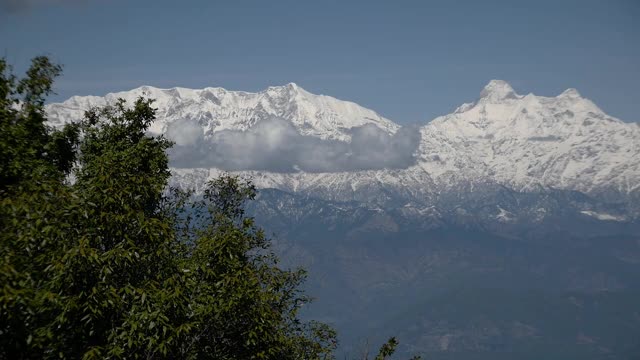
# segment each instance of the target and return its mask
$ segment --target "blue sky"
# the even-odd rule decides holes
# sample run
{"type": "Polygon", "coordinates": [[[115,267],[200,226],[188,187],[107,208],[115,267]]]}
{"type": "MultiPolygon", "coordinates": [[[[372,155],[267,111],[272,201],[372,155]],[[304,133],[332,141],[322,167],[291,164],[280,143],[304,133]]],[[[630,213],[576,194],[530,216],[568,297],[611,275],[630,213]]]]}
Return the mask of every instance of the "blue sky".
{"type": "Polygon", "coordinates": [[[627,121],[640,121],[637,108],[640,101],[640,0],[527,1],[303,1],[273,1],[53,0],[0,0],[0,52],[21,72],[32,55],[47,54],[65,66],[64,75],[57,84],[57,101],[73,95],[102,95],[108,92],[129,89],[145,84],[161,87],[192,87],[219,86],[234,90],[257,91],[268,86],[295,82],[309,91],[354,101],[400,123],[423,123],[475,98],[486,83],[495,78],[509,81],[517,92],[553,95],[573,86],[610,114],[627,121]]]}

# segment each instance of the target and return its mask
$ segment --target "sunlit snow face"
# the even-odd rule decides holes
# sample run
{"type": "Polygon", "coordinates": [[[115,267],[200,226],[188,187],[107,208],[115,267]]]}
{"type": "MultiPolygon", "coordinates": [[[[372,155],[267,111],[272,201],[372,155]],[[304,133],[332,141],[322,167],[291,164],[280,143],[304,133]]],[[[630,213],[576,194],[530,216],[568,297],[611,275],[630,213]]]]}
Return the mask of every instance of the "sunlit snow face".
{"type": "Polygon", "coordinates": [[[201,126],[194,120],[184,120],[172,123],[165,134],[176,143],[170,154],[173,166],[188,168],[196,167],[219,168],[226,170],[261,170],[277,172],[294,172],[298,171],[317,172],[331,172],[380,169],[389,168],[407,168],[415,163],[414,154],[420,141],[419,132],[414,129],[402,128],[392,135],[372,124],[351,129],[351,142],[332,140],[325,140],[311,136],[301,135],[291,123],[279,118],[273,117],[261,121],[246,131],[230,130],[219,131],[205,139],[201,126]]]}

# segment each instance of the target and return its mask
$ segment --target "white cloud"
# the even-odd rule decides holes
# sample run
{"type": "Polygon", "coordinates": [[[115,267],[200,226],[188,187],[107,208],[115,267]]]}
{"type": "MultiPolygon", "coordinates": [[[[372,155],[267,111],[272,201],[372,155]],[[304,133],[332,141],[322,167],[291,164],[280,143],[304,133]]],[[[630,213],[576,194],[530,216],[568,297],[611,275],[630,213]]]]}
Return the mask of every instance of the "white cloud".
{"type": "Polygon", "coordinates": [[[170,124],[167,130],[166,136],[176,143],[177,146],[193,146],[197,145],[204,140],[204,133],[202,127],[197,122],[189,120],[185,120],[181,121],[177,121],[170,124]]]}
{"type": "Polygon", "coordinates": [[[200,167],[214,167],[226,170],[261,170],[277,172],[294,172],[300,170],[310,172],[329,172],[367,170],[389,168],[405,168],[415,163],[414,155],[419,142],[419,134],[415,129],[403,128],[391,135],[372,124],[352,129],[352,142],[325,140],[310,136],[301,135],[292,124],[285,120],[274,117],[260,122],[247,131],[234,131],[226,130],[217,132],[206,140],[199,124],[192,120],[185,120],[171,124],[166,135],[176,143],[170,154],[172,166],[185,168],[200,167]]]}

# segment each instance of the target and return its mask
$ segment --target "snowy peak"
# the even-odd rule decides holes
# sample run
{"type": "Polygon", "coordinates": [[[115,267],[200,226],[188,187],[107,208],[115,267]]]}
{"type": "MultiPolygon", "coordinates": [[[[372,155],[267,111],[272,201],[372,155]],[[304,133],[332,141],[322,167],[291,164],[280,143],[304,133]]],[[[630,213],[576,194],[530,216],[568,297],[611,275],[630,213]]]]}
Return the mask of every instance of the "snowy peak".
{"type": "Polygon", "coordinates": [[[516,94],[514,90],[506,81],[500,80],[491,80],[483,89],[480,94],[480,99],[485,101],[490,102],[500,101],[506,99],[515,99],[521,97],[516,94]]]}
{"type": "Polygon", "coordinates": [[[572,98],[576,99],[577,98],[581,98],[581,94],[579,93],[577,89],[573,88],[569,88],[560,94],[558,97],[568,98],[572,98]]]}
{"type": "Polygon", "coordinates": [[[372,124],[389,133],[394,133],[400,126],[373,111],[362,107],[352,102],[339,100],[329,96],[311,94],[293,82],[282,86],[273,86],[258,92],[231,91],[221,88],[192,89],[176,87],[168,89],[162,89],[150,86],[144,86],[128,91],[107,94],[103,97],[89,96],[75,96],[62,103],[47,105],[47,111],[53,125],[81,119],[86,109],[95,106],[103,106],[114,102],[120,97],[131,103],[141,96],[153,98],[157,109],[158,121],[152,125],[151,131],[164,134],[171,123],[184,120],[195,121],[203,128],[206,136],[222,130],[247,130],[263,120],[275,117],[290,121],[301,134],[327,139],[349,141],[351,137],[350,130],[368,124],[372,124]]]}
{"type": "Polygon", "coordinates": [[[292,99],[299,96],[303,97],[308,96],[313,96],[313,95],[297,85],[292,82],[287,84],[279,86],[270,86],[266,89],[261,92],[269,96],[280,96],[287,97],[292,99]]]}
{"type": "Polygon", "coordinates": [[[628,124],[609,116],[574,89],[569,89],[554,97],[537,96],[533,94],[522,96],[515,93],[509,84],[503,81],[493,80],[483,89],[480,100],[459,107],[454,113],[437,118],[423,128],[422,158],[426,160],[420,166],[429,173],[441,177],[449,173],[473,181],[479,178],[488,178],[518,190],[532,189],[540,186],[575,190],[590,193],[611,189],[624,193],[640,190],[640,140],[640,132],[637,124],[628,124]]]}
{"type": "Polygon", "coordinates": [[[608,126],[609,123],[621,123],[621,121],[608,116],[591,101],[581,96],[576,89],[571,88],[554,97],[538,96],[531,93],[524,95],[517,94],[509,84],[502,80],[491,80],[483,89],[478,100],[471,103],[466,103],[457,108],[454,113],[436,118],[431,124],[436,125],[448,121],[452,131],[458,132],[463,136],[487,136],[494,139],[497,131],[506,132],[505,136],[547,136],[539,134],[548,131],[554,133],[558,131],[562,133],[579,131],[576,129],[589,125],[608,126]]]}

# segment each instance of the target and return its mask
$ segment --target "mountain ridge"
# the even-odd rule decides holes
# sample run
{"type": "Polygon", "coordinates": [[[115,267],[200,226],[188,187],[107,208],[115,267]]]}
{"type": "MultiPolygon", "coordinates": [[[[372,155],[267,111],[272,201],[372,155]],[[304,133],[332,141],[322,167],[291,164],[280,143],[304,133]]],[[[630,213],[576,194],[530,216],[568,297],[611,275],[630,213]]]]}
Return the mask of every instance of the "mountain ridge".
{"type": "MultiPolygon", "coordinates": [[[[384,204],[389,193],[407,200],[429,201],[434,195],[462,188],[481,188],[482,184],[495,183],[507,186],[517,191],[532,191],[540,187],[580,191],[592,195],[608,194],[616,200],[640,189],[640,127],[609,116],[571,87],[555,97],[517,94],[507,82],[493,79],[484,87],[475,101],[461,105],[452,113],[438,117],[419,127],[420,141],[414,154],[416,163],[402,169],[382,169],[330,172],[244,170],[238,173],[252,177],[260,188],[274,188],[294,193],[304,193],[330,200],[352,200],[384,204]]],[[[253,93],[210,87],[198,90],[183,88],[160,89],[147,86],[99,97],[73,97],[63,103],[46,105],[52,125],[79,119],[83,111],[92,106],[103,106],[121,96],[130,102],[141,95],[155,97],[158,110],[158,119],[149,130],[157,134],[166,134],[170,124],[188,119],[203,128],[204,139],[211,139],[214,134],[226,130],[245,132],[255,127],[257,123],[273,117],[281,118],[292,124],[300,134],[326,141],[350,142],[354,129],[372,125],[391,136],[402,127],[369,109],[325,95],[313,95],[292,82],[253,93]]],[[[198,168],[174,168],[173,184],[200,189],[206,181],[225,170],[213,167],[198,168]]]]}

